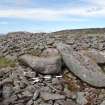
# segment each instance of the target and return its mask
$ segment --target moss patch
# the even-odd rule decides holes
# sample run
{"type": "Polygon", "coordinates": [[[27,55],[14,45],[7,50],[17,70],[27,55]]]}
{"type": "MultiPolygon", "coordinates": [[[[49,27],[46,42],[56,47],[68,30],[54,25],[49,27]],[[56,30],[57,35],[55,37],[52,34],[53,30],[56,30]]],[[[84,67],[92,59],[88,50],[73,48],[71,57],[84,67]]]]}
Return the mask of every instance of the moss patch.
{"type": "Polygon", "coordinates": [[[15,61],[13,61],[4,57],[0,57],[0,68],[11,67],[15,67],[16,63],[15,65],[15,61]]]}

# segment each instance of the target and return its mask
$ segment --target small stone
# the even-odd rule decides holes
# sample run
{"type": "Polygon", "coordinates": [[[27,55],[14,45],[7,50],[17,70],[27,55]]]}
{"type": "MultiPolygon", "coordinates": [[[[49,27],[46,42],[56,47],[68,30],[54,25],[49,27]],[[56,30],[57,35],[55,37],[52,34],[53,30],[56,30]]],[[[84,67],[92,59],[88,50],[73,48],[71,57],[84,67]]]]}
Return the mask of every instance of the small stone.
{"type": "Polygon", "coordinates": [[[52,45],[54,43],[54,39],[48,39],[47,41],[47,45],[52,45]]]}
{"type": "Polygon", "coordinates": [[[13,86],[10,84],[6,84],[4,85],[3,86],[3,98],[6,99],[7,99],[12,95],[13,91],[13,86]]]}
{"type": "Polygon", "coordinates": [[[53,104],[41,103],[41,104],[38,105],[53,105],[53,104]]]}
{"type": "Polygon", "coordinates": [[[0,82],[0,85],[10,84],[14,84],[13,83],[12,79],[8,78],[4,79],[4,80],[0,82]]]}
{"type": "Polygon", "coordinates": [[[101,105],[105,105],[105,100],[100,104],[101,105]]]}
{"type": "Polygon", "coordinates": [[[47,81],[48,81],[52,79],[52,76],[50,75],[45,75],[43,78],[47,81]]]}
{"type": "Polygon", "coordinates": [[[27,72],[24,72],[24,76],[26,77],[35,78],[36,77],[36,73],[34,72],[29,72],[31,71],[27,72]]]}
{"type": "Polygon", "coordinates": [[[64,104],[65,105],[80,105],[78,104],[74,101],[70,99],[67,99],[64,104]]]}
{"type": "Polygon", "coordinates": [[[79,92],[78,91],[77,96],[76,102],[81,105],[86,105],[88,102],[86,98],[85,97],[85,93],[83,92],[79,92]]]}
{"type": "Polygon", "coordinates": [[[65,99],[65,96],[63,95],[51,93],[45,92],[41,92],[41,98],[42,98],[47,101],[48,100],[52,100],[65,99]]]}
{"type": "Polygon", "coordinates": [[[26,90],[27,91],[22,92],[22,96],[27,97],[32,97],[34,95],[32,93],[26,90]]]}
{"type": "Polygon", "coordinates": [[[52,84],[59,84],[60,83],[58,79],[59,78],[53,78],[52,80],[52,84]]]}
{"type": "Polygon", "coordinates": [[[57,103],[59,105],[65,105],[65,100],[56,100],[55,103],[57,103]]]}
{"type": "Polygon", "coordinates": [[[31,98],[35,101],[38,97],[40,93],[38,89],[34,92],[33,98],[31,98]]]}
{"type": "Polygon", "coordinates": [[[51,92],[51,88],[47,86],[42,86],[40,89],[41,92],[51,92]]]}
{"type": "Polygon", "coordinates": [[[29,100],[26,105],[33,105],[33,100],[29,100]]]}

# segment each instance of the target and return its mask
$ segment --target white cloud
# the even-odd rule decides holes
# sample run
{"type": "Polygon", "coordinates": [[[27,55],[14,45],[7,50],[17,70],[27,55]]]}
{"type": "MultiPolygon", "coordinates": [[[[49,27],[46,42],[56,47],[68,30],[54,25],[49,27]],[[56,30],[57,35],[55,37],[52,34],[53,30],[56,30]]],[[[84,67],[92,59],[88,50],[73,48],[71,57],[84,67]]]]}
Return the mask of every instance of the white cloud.
{"type": "MultiPolygon", "coordinates": [[[[79,12],[82,10],[78,11],[78,14],[75,14],[77,10],[73,9],[69,11],[65,10],[67,9],[63,10],[59,10],[47,9],[33,8],[35,9],[25,9],[21,10],[17,9],[18,10],[11,10],[13,9],[9,10],[0,10],[0,17],[4,17],[19,18],[27,19],[40,20],[49,20],[47,21],[52,20],[62,20],[66,18],[66,19],[71,18],[67,16],[70,15],[79,15],[79,12]]],[[[77,19],[73,19],[71,20],[75,20],[77,19]]]]}
{"type": "Polygon", "coordinates": [[[87,8],[83,8],[79,7],[81,8],[72,8],[68,9],[68,8],[63,10],[59,10],[45,9],[40,9],[36,8],[30,9],[21,9],[23,10],[19,9],[15,10],[9,9],[11,10],[7,9],[9,10],[0,10],[0,17],[6,17],[21,18],[31,19],[46,20],[51,20],[62,19],[66,17],[66,18],[70,18],[70,16],[88,17],[90,16],[92,17],[97,16],[95,17],[101,16],[105,16],[105,8],[99,9],[93,7],[89,8],[91,7],[87,8]]]}
{"type": "MultiPolygon", "coordinates": [[[[88,6],[78,7],[72,7],[67,8],[67,7],[62,9],[54,10],[56,9],[41,8],[19,9],[4,9],[0,10],[0,17],[4,17],[17,18],[26,19],[41,20],[54,21],[58,20],[71,21],[80,21],[91,18],[91,17],[95,18],[93,17],[105,17],[105,0],[82,0],[85,4],[85,6],[88,1],[88,6]],[[81,18],[78,18],[79,17],[81,18]]],[[[14,2],[21,2],[21,0],[17,0],[14,2]]],[[[28,1],[30,0],[24,0],[24,2],[28,1]]],[[[10,1],[13,2],[13,0],[10,1]]]]}
{"type": "MultiPolygon", "coordinates": [[[[100,6],[105,6],[105,0],[86,0],[85,3],[86,1],[93,5],[100,6]]],[[[84,1],[85,0],[83,0],[83,1],[84,1]]]]}

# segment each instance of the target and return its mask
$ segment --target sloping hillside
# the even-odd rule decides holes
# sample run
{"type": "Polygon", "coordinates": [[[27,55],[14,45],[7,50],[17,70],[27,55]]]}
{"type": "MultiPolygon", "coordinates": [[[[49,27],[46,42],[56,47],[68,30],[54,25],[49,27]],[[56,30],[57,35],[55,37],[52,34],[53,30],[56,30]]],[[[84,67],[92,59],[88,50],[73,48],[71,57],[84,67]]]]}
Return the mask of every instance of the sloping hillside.
{"type": "Polygon", "coordinates": [[[68,34],[66,35],[70,34],[73,35],[71,34],[78,35],[85,35],[92,34],[96,35],[94,34],[100,35],[101,34],[105,34],[105,28],[89,28],[87,29],[79,29],[67,30],[57,31],[53,33],[56,34],[64,35],[68,34]]]}

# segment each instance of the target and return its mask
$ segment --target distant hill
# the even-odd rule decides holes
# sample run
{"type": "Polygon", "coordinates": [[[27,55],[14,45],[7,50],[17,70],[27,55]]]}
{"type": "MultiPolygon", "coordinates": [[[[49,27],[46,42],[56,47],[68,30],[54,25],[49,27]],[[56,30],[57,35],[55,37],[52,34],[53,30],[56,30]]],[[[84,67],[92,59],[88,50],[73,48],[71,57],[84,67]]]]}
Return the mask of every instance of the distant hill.
{"type": "Polygon", "coordinates": [[[68,30],[64,30],[53,32],[54,34],[59,35],[66,35],[70,34],[77,35],[81,35],[94,34],[99,34],[97,35],[101,34],[105,34],[105,28],[89,28],[87,29],[76,29],[68,30]]]}
{"type": "Polygon", "coordinates": [[[6,35],[7,34],[0,33],[0,36],[6,35]]]}
{"type": "Polygon", "coordinates": [[[4,34],[0,33],[0,37],[5,35],[10,36],[8,35],[12,36],[16,36],[14,35],[18,36],[22,35],[22,36],[26,35],[30,35],[35,34],[33,35],[40,34],[38,35],[43,34],[53,34],[61,36],[68,35],[78,35],[76,36],[81,35],[105,35],[105,28],[89,28],[85,29],[70,29],[57,31],[49,33],[43,32],[36,33],[30,32],[21,31],[15,32],[10,32],[6,34],[4,34]]]}

